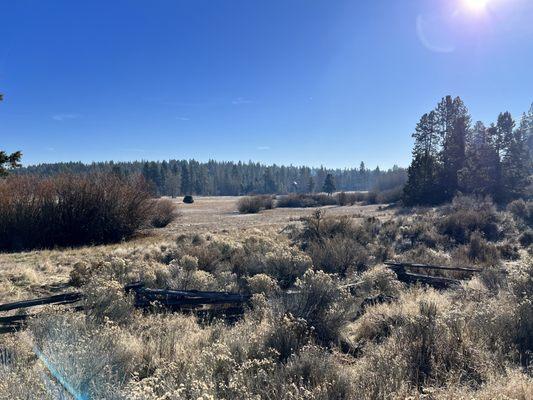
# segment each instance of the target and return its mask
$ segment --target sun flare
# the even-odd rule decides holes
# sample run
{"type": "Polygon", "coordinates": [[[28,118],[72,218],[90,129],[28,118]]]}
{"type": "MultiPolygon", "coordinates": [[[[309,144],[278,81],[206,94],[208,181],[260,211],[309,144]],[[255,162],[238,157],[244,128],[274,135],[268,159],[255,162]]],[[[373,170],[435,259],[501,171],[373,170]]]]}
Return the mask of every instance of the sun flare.
{"type": "Polygon", "coordinates": [[[482,11],[486,9],[490,0],[463,0],[464,3],[467,8],[473,11],[482,11]]]}

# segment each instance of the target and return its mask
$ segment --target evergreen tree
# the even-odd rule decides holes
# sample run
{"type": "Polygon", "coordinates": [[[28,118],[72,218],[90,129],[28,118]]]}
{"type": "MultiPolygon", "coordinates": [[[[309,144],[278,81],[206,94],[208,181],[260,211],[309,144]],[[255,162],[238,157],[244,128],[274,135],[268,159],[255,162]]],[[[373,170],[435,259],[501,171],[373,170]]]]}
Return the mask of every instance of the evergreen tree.
{"type": "Polygon", "coordinates": [[[307,192],[310,193],[314,193],[315,183],[314,178],[311,176],[310,175],[307,185],[307,192]]]}
{"type": "Polygon", "coordinates": [[[442,147],[440,154],[440,160],[441,165],[439,181],[444,200],[450,200],[460,188],[459,185],[459,173],[465,165],[466,156],[465,152],[467,136],[469,135],[470,118],[467,108],[458,96],[454,99],[450,96],[445,96],[437,106],[436,113],[437,128],[442,147]]]}
{"type": "Polygon", "coordinates": [[[181,194],[184,195],[191,195],[192,190],[192,186],[190,174],[188,164],[186,161],[183,161],[181,165],[181,194]]]}
{"type": "Polygon", "coordinates": [[[519,128],[512,131],[510,136],[506,140],[506,150],[502,160],[502,170],[503,182],[504,200],[508,201],[519,197],[525,194],[526,188],[528,185],[528,179],[531,172],[531,165],[528,152],[527,143],[527,132],[528,128],[526,119],[522,119],[519,128]]]}
{"type": "Polygon", "coordinates": [[[439,166],[438,163],[438,148],[439,138],[437,128],[437,114],[433,111],[423,115],[418,123],[412,136],[415,140],[413,151],[413,160],[408,170],[408,180],[404,190],[404,202],[409,205],[418,204],[433,204],[442,200],[441,193],[438,189],[439,166]]]}
{"type": "Polygon", "coordinates": [[[472,136],[468,144],[466,161],[465,166],[460,173],[460,185],[467,192],[483,196],[490,195],[494,197],[497,187],[497,178],[496,169],[499,159],[497,152],[491,142],[488,130],[482,122],[478,121],[473,128],[472,136]]]}
{"type": "MultiPolygon", "coordinates": [[[[0,177],[7,175],[8,169],[13,168],[17,168],[21,166],[20,161],[23,154],[19,151],[9,154],[4,151],[0,151],[0,177]]],[[[4,100],[3,99],[3,94],[0,93],[0,101],[4,100]]]]}
{"type": "Polygon", "coordinates": [[[326,176],[322,190],[327,193],[331,196],[332,194],[336,189],[336,187],[334,179],[332,174],[330,173],[329,172],[326,176]]]}

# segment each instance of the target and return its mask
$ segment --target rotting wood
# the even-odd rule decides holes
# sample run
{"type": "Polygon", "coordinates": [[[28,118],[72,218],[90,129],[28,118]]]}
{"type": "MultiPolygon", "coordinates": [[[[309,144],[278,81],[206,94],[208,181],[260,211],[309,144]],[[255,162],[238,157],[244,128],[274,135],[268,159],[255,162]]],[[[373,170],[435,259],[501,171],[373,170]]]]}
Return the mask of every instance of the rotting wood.
{"type": "MultiPolygon", "coordinates": [[[[125,293],[134,292],[134,307],[142,309],[164,309],[172,311],[185,311],[203,314],[209,313],[226,316],[230,318],[240,314],[244,311],[244,305],[250,301],[251,296],[237,293],[187,290],[156,289],[146,288],[140,281],[124,286],[125,293]]],[[[3,304],[0,304],[0,311],[9,311],[28,308],[43,305],[64,305],[76,303],[85,298],[82,292],[70,292],[64,294],[3,304]]],[[[9,316],[0,317],[0,333],[16,331],[21,328],[26,320],[37,314],[18,314],[9,316]]],[[[76,306],[69,309],[75,311],[83,310],[84,306],[76,306]]]]}
{"type": "Polygon", "coordinates": [[[469,273],[476,273],[481,272],[479,269],[456,267],[438,266],[421,264],[386,261],[384,264],[396,273],[398,280],[409,284],[420,283],[429,285],[437,289],[445,289],[451,286],[455,286],[460,284],[462,280],[438,276],[433,276],[410,272],[407,272],[406,268],[411,268],[433,270],[442,270],[469,273]]]}
{"type": "Polygon", "coordinates": [[[434,270],[443,270],[452,271],[474,273],[478,273],[482,271],[480,269],[460,267],[442,266],[423,264],[414,263],[400,262],[387,261],[383,263],[389,267],[410,268],[416,268],[434,270]]]}

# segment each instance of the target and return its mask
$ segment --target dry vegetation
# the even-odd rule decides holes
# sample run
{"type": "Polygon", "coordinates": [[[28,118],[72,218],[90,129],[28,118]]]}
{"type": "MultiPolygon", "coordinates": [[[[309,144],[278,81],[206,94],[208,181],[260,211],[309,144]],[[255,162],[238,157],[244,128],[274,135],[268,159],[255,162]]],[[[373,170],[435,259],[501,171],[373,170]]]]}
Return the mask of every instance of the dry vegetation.
{"type": "MultiPolygon", "coordinates": [[[[490,200],[459,197],[452,204],[439,208],[400,210],[379,210],[377,206],[324,207],[319,209],[275,209],[244,216],[235,211],[235,199],[196,199],[194,204],[180,206],[181,218],[155,237],[117,245],[46,253],[49,274],[69,275],[69,285],[79,287],[87,296],[87,311],[75,313],[49,310],[34,318],[25,332],[0,336],[0,354],[6,354],[0,373],[0,398],[54,398],[53,386],[43,383],[43,365],[33,354],[34,345],[79,393],[106,399],[464,399],[529,399],[533,397],[532,359],[533,343],[533,266],[531,240],[532,204],[518,201],[499,211],[490,200]],[[132,299],[122,291],[123,284],[141,280],[151,287],[230,291],[253,294],[253,301],[240,321],[204,320],[188,314],[142,313],[133,308],[132,299]],[[440,292],[426,287],[405,287],[381,262],[388,258],[448,265],[473,265],[484,271],[456,288],[440,292]],[[364,300],[379,295],[386,295],[390,302],[365,305],[364,300]]],[[[2,292],[16,285],[25,287],[47,275],[37,267],[42,252],[0,256],[2,292]],[[17,270],[29,280],[12,281],[17,270]]]]}

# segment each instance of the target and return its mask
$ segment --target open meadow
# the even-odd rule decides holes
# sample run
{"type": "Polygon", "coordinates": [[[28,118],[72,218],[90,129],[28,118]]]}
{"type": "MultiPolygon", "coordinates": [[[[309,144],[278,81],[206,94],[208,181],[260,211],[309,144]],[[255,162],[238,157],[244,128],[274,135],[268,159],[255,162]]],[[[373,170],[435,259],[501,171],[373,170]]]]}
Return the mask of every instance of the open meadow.
{"type": "MultiPolygon", "coordinates": [[[[0,303],[77,291],[84,295],[77,312],[69,305],[32,307],[25,329],[0,335],[0,398],[163,399],[370,399],[411,398],[444,399],[530,399],[533,395],[533,381],[528,372],[533,344],[533,264],[531,260],[531,203],[516,202],[506,210],[499,210],[488,200],[458,197],[448,206],[408,209],[379,205],[328,206],[315,208],[275,208],[248,215],[237,212],[238,197],[197,197],[192,205],[173,199],[179,217],[164,228],[146,228],[129,240],[117,244],[0,254],[0,303]],[[170,312],[157,306],[144,311],[137,308],[133,295],[124,292],[124,285],[140,281],[149,288],[240,293],[250,299],[242,310],[228,319],[224,312],[170,312]],[[480,272],[432,271],[429,276],[456,280],[442,289],[404,281],[382,263],[389,260],[455,267],[473,267],[480,272]]],[[[16,311],[6,311],[1,317],[18,315],[16,311]]]]}

